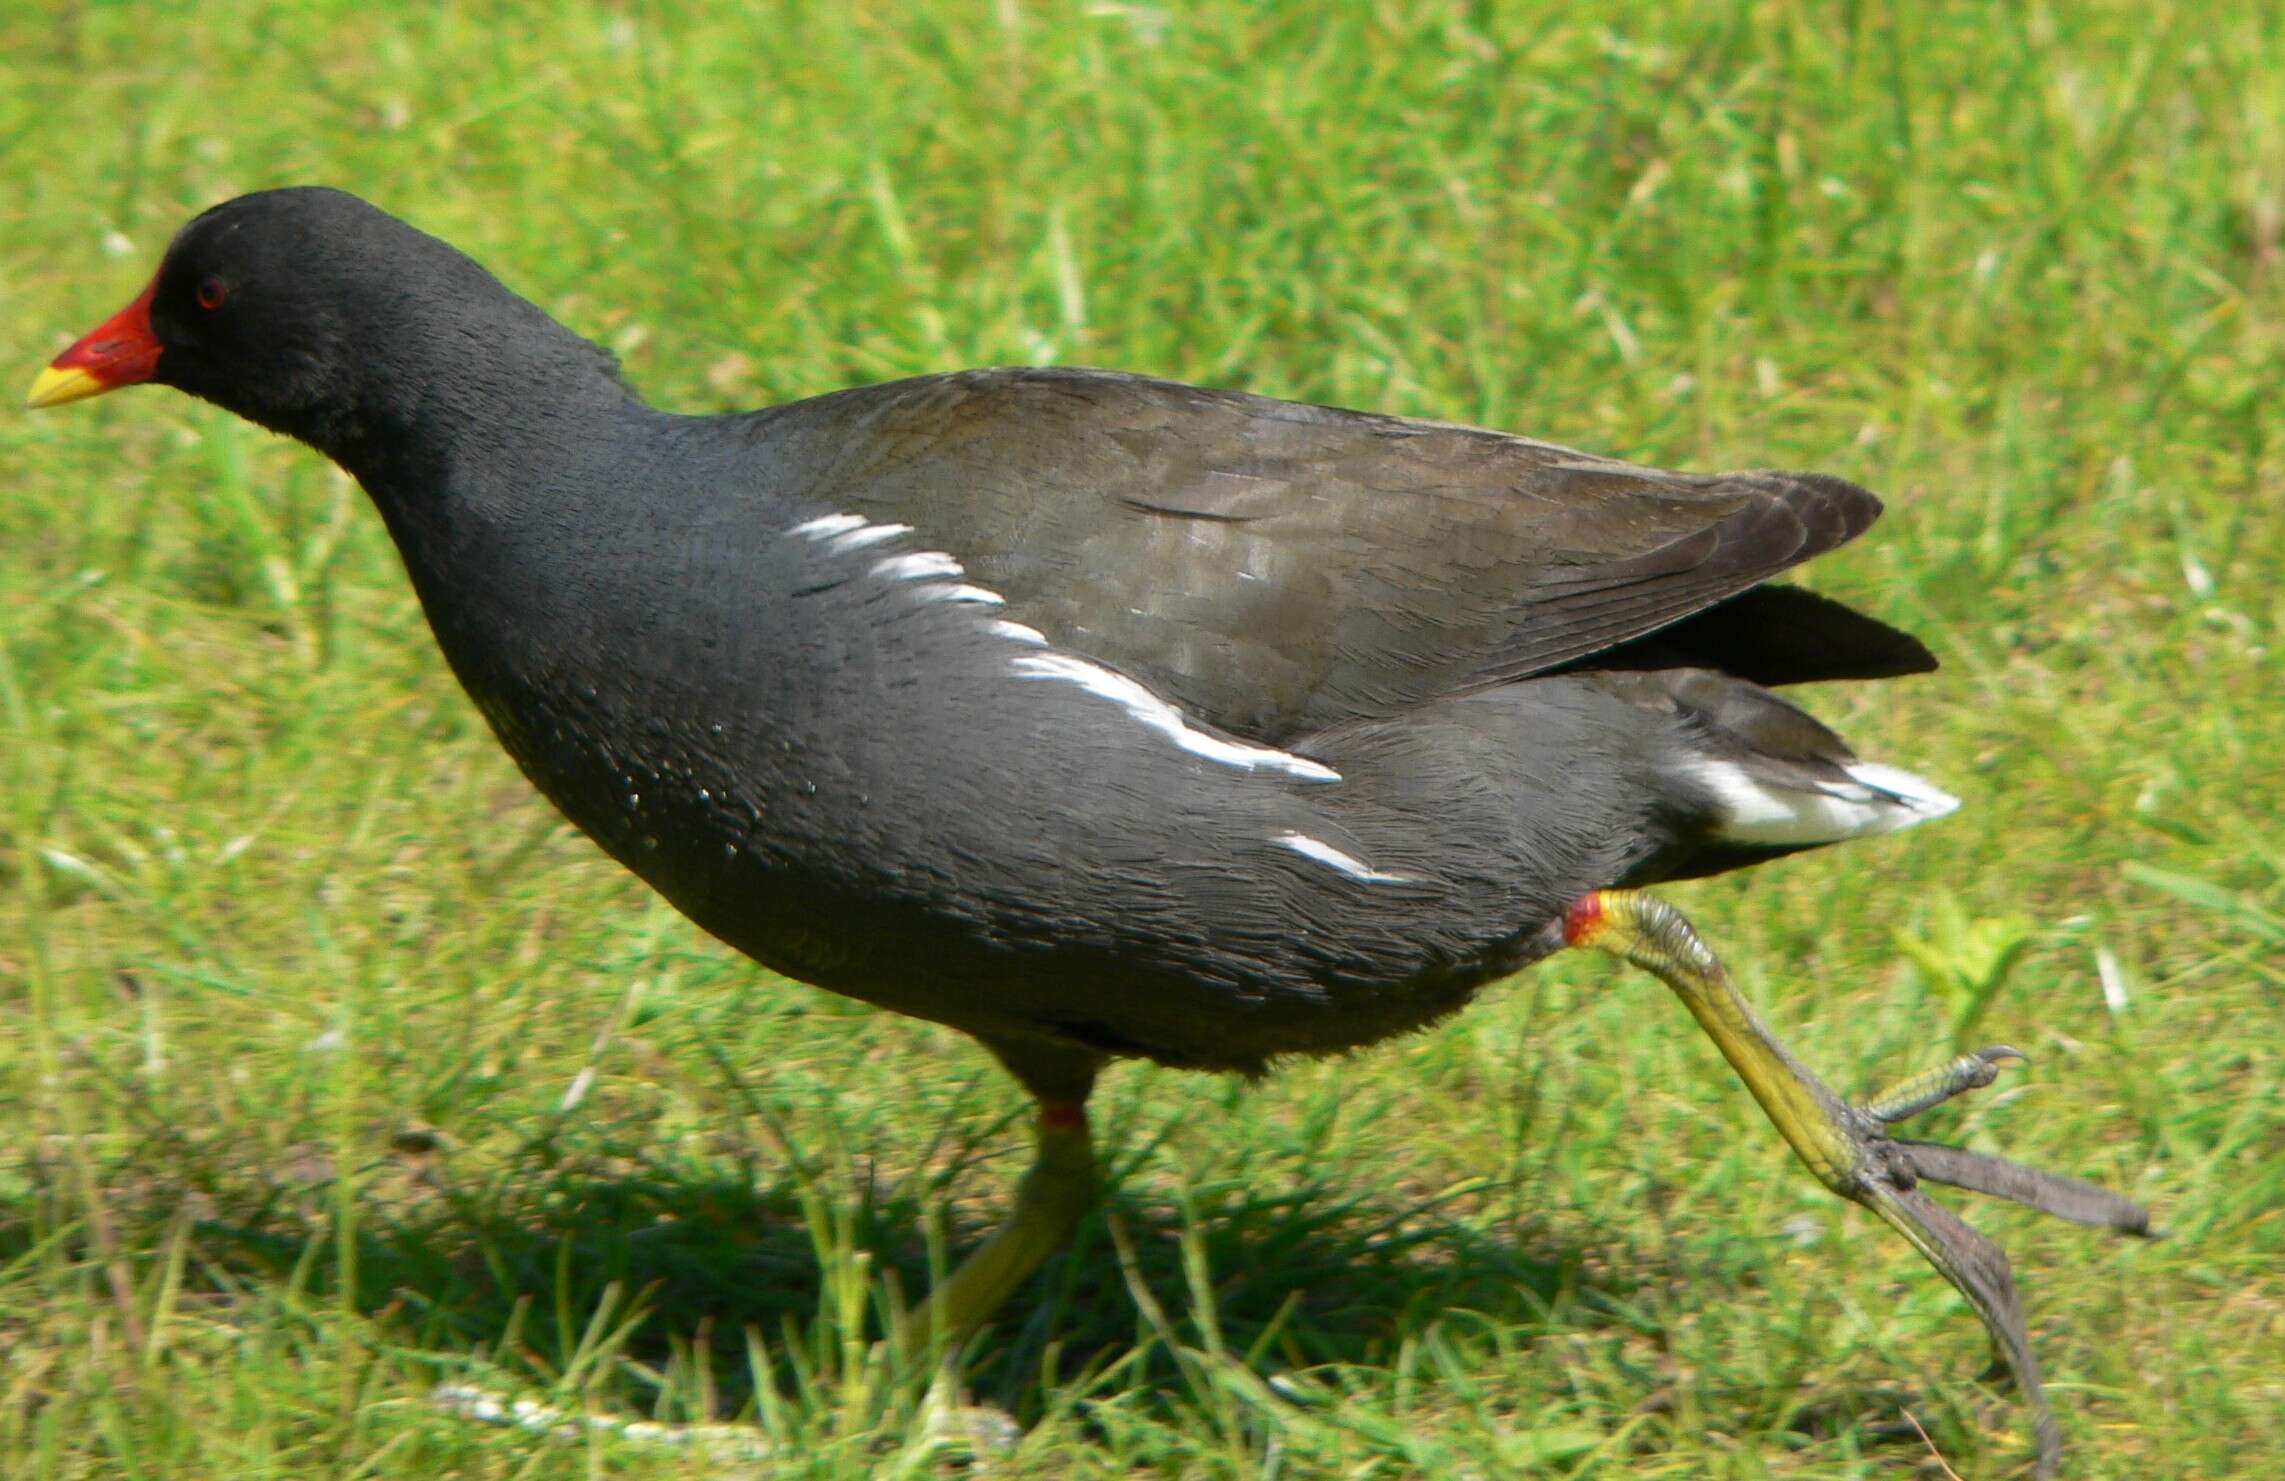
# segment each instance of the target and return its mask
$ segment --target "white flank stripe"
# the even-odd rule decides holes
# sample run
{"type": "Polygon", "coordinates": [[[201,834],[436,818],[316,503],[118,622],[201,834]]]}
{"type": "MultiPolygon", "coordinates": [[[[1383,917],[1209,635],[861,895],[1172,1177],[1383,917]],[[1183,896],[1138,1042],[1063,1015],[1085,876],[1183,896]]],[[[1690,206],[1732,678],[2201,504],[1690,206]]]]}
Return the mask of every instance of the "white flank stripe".
{"type": "Polygon", "coordinates": [[[988,628],[999,635],[1030,646],[1047,646],[1047,639],[1039,630],[1026,625],[1006,620],[995,620],[987,624],[988,628]]]}
{"type": "Polygon", "coordinates": [[[1347,876],[1369,883],[1410,883],[1412,877],[1375,871],[1359,859],[1315,837],[1297,832],[1288,832],[1277,836],[1276,841],[1298,854],[1328,866],[1347,876]]]}
{"type": "Polygon", "coordinates": [[[1023,677],[1063,680],[1123,706],[1138,722],[1168,737],[1185,750],[1215,762],[1245,770],[1270,770],[1313,782],[1340,781],[1340,774],[1321,764],[1278,750],[1233,741],[1192,729],[1179,711],[1130,678],[1069,654],[1022,655],[1013,661],[1013,670],[1023,677]]]}
{"type": "Polygon", "coordinates": [[[914,579],[944,577],[957,577],[965,573],[959,562],[948,554],[931,551],[900,555],[876,561],[872,567],[873,573],[892,579],[914,579]]]}
{"type": "Polygon", "coordinates": [[[869,524],[834,536],[829,540],[829,548],[838,553],[845,553],[865,548],[910,532],[911,526],[899,523],[873,525],[869,524]]]}
{"type": "Polygon", "coordinates": [[[860,515],[841,513],[813,518],[789,528],[786,533],[816,539],[822,539],[862,527],[868,522],[860,515]]]}
{"type": "Polygon", "coordinates": [[[1721,818],[1716,835],[1729,842],[1775,846],[1803,846],[1891,832],[1947,815],[1959,808],[1959,800],[1917,775],[1885,765],[1861,762],[1845,768],[1851,781],[1813,789],[1786,788],[1755,777],[1737,763],[1717,760],[1700,762],[1697,774],[1712,789],[1721,818]]]}
{"type": "Polygon", "coordinates": [[[994,591],[970,584],[937,584],[922,586],[914,594],[917,600],[959,603],[971,603],[992,606],[1004,605],[1004,598],[994,591]]]}

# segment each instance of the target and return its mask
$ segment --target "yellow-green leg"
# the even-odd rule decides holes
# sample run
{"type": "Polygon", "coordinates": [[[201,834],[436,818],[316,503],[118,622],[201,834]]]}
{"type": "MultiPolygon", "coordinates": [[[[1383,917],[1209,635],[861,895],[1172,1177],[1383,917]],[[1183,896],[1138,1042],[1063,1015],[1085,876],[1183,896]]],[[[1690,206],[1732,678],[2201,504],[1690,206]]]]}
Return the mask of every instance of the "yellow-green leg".
{"type": "Polygon", "coordinates": [[[1035,1160],[1018,1185],[1014,1205],[1005,1223],[905,1318],[899,1335],[907,1351],[929,1350],[938,1340],[955,1345],[988,1319],[1068,1238],[1097,1197],[1099,1183],[1085,1108],[1104,1055],[1053,1041],[983,1039],[983,1043],[1037,1100],[1035,1160]]]}
{"type": "Polygon", "coordinates": [[[2034,1412],[2039,1476],[2052,1476],[2061,1453],[2060,1432],[2044,1394],[2009,1263],[2003,1251],[1918,1187],[1923,1179],[2005,1197],[2074,1221],[2147,1236],[2149,1218],[2143,1209],[2096,1186],[1964,1149],[1890,1138],[1886,1127],[1965,1091],[1992,1083],[2001,1062],[2024,1057],[2003,1045],[1984,1049],[1908,1079],[1858,1106],[1844,1102],[1786,1050],[1760,1021],[1722,965],[1677,910],[1652,897],[1627,890],[1582,896],[1564,921],[1565,943],[1616,955],[1658,976],[1682,999],[1790,1145],[1829,1190],[1871,1209],[1912,1243],[1974,1306],[2034,1412]]]}
{"type": "Polygon", "coordinates": [[[1019,1184],[1013,1209],[1003,1224],[906,1317],[902,1336],[909,1350],[924,1349],[938,1332],[949,1342],[956,1342],[983,1322],[1064,1243],[1097,1196],[1098,1182],[1084,1102],[1041,1102],[1036,1124],[1036,1158],[1019,1184]]]}

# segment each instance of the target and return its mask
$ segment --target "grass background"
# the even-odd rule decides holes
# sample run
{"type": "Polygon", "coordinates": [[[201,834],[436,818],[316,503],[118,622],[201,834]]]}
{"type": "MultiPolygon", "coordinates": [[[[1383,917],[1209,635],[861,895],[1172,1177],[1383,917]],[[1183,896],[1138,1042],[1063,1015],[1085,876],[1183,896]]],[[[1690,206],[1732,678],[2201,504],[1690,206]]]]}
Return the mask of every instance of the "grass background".
{"type": "MultiPolygon", "coordinates": [[[[2148,4],[1081,4],[393,6],[206,2],[9,5],[0,25],[0,362],[29,373],[138,288],[181,219],[242,189],[313,180],[355,189],[463,246],[571,325],[617,348],[646,394],[677,409],[736,408],[900,374],[994,362],[1081,362],[1515,429],[1658,463],[1821,467],[1881,489],[1891,517],[1816,582],[1928,637],[1943,674],[1813,698],[1867,753],[1927,770],[1970,803],[1944,825],[1674,891],[1802,1054],[1842,1087],[1867,1086],[1970,1041],[2012,1040],[2036,1059],[1933,1132],[2100,1179],[2152,1202],[2173,1239],[2137,1247],[1986,1206],[1975,1216],[2014,1251],[2079,1476],[2274,1476],[2285,1461],[2285,822],[2280,707],[2285,17],[2262,3],[2148,4]]],[[[377,519],[322,460],[179,397],[147,390],[0,426],[0,1470],[25,1477],[893,1475],[976,1465],[919,1375],[866,1354],[863,1314],[989,1227],[1026,1152],[1019,1095],[963,1040],[767,977],[716,948],[551,818],[448,679],[377,519]],[[749,1417],[778,1448],[763,1460],[476,1426],[425,1399],[459,1378],[621,1417],[749,1417]]],[[[2005,1473],[2025,1456],[2021,1409],[1981,1384],[1976,1322],[1897,1239],[1813,1187],[1662,988],[1598,961],[1560,959],[1436,1031],[1255,1087],[1130,1066],[1098,1094],[1126,1262],[1100,1220],[1014,1304],[964,1371],[968,1394],[1024,1426],[992,1474],[1782,1476],[2005,1473]]]]}

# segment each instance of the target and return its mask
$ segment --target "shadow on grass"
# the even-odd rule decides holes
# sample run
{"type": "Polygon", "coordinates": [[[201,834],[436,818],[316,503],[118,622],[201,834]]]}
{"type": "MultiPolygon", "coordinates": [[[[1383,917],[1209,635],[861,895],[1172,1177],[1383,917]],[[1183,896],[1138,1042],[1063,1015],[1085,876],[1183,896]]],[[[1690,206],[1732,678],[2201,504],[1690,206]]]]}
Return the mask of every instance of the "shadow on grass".
{"type": "MultiPolygon", "coordinates": [[[[659,1368],[695,1336],[710,1340],[724,1407],[744,1401],[749,1326],[777,1351],[828,1312],[835,1244],[870,1253],[869,1333],[880,1332],[879,1276],[911,1301],[931,1286],[928,1228],[946,1217],[942,1196],[838,1183],[819,1198],[796,1180],[708,1175],[597,1177],[560,1171],[506,1196],[451,1189],[413,1209],[366,1208],[359,1233],[357,1302],[440,1355],[521,1346],[536,1372],[561,1371],[609,1287],[639,1298],[643,1314],[622,1351],[659,1368]]],[[[1638,1272],[1589,1271],[1592,1253],[1530,1230],[1514,1241],[1439,1221],[1437,1214],[1350,1198],[1332,1181],[1279,1179],[1276,1188],[1192,1190],[1187,1213],[1115,1186],[1063,1252],[1011,1299],[971,1357],[967,1377],[981,1397],[1028,1418],[1038,1411],[1042,1373],[1068,1379],[1146,1339],[1146,1328],[1104,1220],[1117,1217],[1130,1233],[1139,1278],[1169,1316],[1179,1342],[1202,1342],[1185,1260],[1185,1234],[1203,1256],[1219,1340],[1232,1353],[1264,1352],[1264,1367],[1388,1363],[1402,1340],[1446,1312],[1464,1308],[1505,1327],[1588,1321],[1640,1284],[1638,1272]]],[[[331,1255],[312,1260],[310,1244],[324,1235],[211,1221],[198,1229],[203,1243],[233,1247],[280,1277],[299,1267],[331,1278],[331,1255]]],[[[979,1243],[1005,1208],[1008,1190],[955,1205],[940,1257],[954,1263],[979,1243]]],[[[1175,1380],[1171,1358],[1150,1369],[1155,1379],[1175,1380]]]]}
{"type": "MultiPolygon", "coordinates": [[[[869,1252],[867,1334],[879,1333],[881,1274],[910,1298],[929,1286],[928,1228],[947,1208],[944,1184],[805,1183],[789,1171],[555,1157],[537,1148],[532,1157],[480,1184],[460,1181],[442,1156],[424,1152],[363,1176],[354,1212],[356,1308],[379,1321],[400,1356],[450,1378],[474,1361],[541,1386],[579,1366],[599,1327],[625,1323],[606,1350],[656,1373],[689,1373],[694,1343],[705,1348],[711,1416],[690,1413],[689,1388],[680,1388],[683,1418],[727,1418],[751,1409],[750,1328],[767,1346],[774,1388],[791,1399],[842,1340],[831,1286],[853,1250],[869,1252]]],[[[1114,1185],[1070,1246],[1017,1294],[970,1352],[964,1376],[975,1398],[1031,1424],[1056,1403],[1054,1389],[1117,1364],[1120,1396],[1170,1418],[1197,1399],[1192,1380],[1143,1319],[1105,1218],[1124,1221],[1140,1281],[1169,1318],[1175,1342],[1205,1347],[1202,1304],[1221,1350],[1263,1376],[1321,1365],[1385,1370],[1450,1313],[1518,1343],[1550,1338],[1657,1349],[1664,1290],[1722,1284],[1712,1271],[1686,1271],[1597,1226],[1488,1228],[1483,1218],[1361,1195],[1281,1161],[1259,1186],[1231,1180],[1190,1188],[1182,1209],[1151,1200],[1138,1177],[1114,1185]],[[1196,1299],[1194,1251],[1211,1286],[1205,1304],[1196,1299]]],[[[210,1164],[198,1190],[148,1184],[108,1209],[122,1248],[160,1251],[187,1195],[203,1210],[190,1226],[200,1263],[330,1300],[341,1268],[333,1237],[338,1186],[325,1166],[238,1171],[217,1187],[210,1164]]],[[[1761,1419],[1813,1436],[1880,1433],[1901,1405],[1895,1389],[1823,1383],[1815,1404],[1761,1419]]],[[[948,1260],[970,1251],[1006,1206],[1005,1188],[971,1202],[953,1199],[948,1260]]],[[[617,1388],[629,1417],[648,1417],[655,1395],[636,1383],[617,1388]]],[[[0,1211],[0,1256],[23,1243],[0,1211]]],[[[1661,1388],[1637,1412],[1662,1408],[1661,1388]]]]}

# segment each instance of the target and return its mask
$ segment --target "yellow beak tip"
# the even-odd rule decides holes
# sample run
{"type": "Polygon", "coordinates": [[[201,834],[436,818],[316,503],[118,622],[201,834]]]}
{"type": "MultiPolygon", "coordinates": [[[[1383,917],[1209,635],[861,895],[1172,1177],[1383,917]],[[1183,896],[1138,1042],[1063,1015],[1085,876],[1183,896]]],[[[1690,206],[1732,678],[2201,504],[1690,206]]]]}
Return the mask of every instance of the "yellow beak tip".
{"type": "Polygon", "coordinates": [[[50,367],[40,371],[31,385],[25,404],[28,409],[43,409],[65,404],[98,395],[110,388],[84,369],[50,367]]]}

